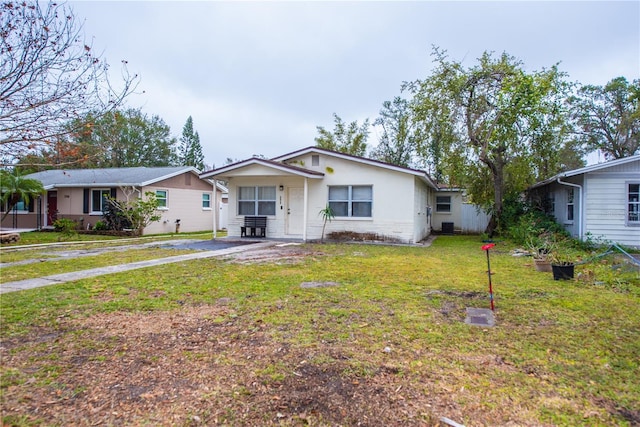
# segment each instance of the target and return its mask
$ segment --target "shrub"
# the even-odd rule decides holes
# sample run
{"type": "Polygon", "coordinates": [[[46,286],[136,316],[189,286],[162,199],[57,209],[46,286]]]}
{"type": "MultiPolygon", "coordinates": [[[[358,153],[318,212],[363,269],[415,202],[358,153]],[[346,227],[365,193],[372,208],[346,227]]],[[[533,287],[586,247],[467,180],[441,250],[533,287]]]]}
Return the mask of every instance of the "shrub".
{"type": "Polygon", "coordinates": [[[107,230],[107,224],[103,221],[97,221],[94,227],[94,230],[98,231],[102,231],[107,230]]]}
{"type": "Polygon", "coordinates": [[[61,218],[56,220],[53,224],[54,226],[54,230],[61,233],[59,240],[73,237],[77,235],[77,231],[78,225],[75,221],[65,218],[61,218]]]}
{"type": "Polygon", "coordinates": [[[77,228],[77,224],[75,221],[65,218],[59,218],[53,224],[55,232],[60,232],[64,234],[67,233],[74,233],[77,228]]]}

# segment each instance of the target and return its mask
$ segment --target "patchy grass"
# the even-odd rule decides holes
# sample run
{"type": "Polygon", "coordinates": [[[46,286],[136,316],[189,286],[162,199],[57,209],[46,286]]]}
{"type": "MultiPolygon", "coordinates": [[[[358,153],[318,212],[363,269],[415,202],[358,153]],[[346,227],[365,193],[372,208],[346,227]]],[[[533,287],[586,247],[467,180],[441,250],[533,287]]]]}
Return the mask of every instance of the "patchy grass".
{"type": "MultiPolygon", "coordinates": [[[[0,283],[4,283],[38,277],[42,277],[57,274],[134,262],[167,257],[196,252],[192,250],[166,249],[154,247],[156,248],[135,249],[84,256],[67,259],[63,257],[56,257],[55,252],[46,254],[42,257],[38,257],[38,262],[11,266],[3,266],[1,272],[0,283]]],[[[3,262],[5,262],[4,255],[3,262]]]]}
{"type": "MultiPolygon", "coordinates": [[[[52,243],[56,243],[70,240],[70,237],[58,232],[41,232],[36,231],[32,232],[26,232],[20,233],[20,239],[18,242],[7,244],[2,244],[2,248],[7,247],[26,245],[52,243]]],[[[122,239],[121,237],[89,234],[73,234],[73,241],[90,241],[103,240],[105,241],[122,239]]]]}
{"type": "Polygon", "coordinates": [[[4,424],[93,425],[436,425],[442,415],[468,425],[637,425],[640,421],[640,285],[637,272],[619,273],[620,287],[602,279],[605,274],[619,275],[610,262],[578,266],[575,271],[587,280],[553,281],[550,273],[535,273],[531,259],[511,257],[509,244],[500,244],[490,253],[498,321],[494,328],[471,327],[463,323],[466,307],[488,307],[486,257],[476,237],[439,237],[430,248],[368,245],[309,245],[282,248],[280,256],[209,259],[162,266],[22,292],[2,295],[1,396],[4,424]],[[339,286],[300,288],[302,282],[337,282],[339,286]]]}

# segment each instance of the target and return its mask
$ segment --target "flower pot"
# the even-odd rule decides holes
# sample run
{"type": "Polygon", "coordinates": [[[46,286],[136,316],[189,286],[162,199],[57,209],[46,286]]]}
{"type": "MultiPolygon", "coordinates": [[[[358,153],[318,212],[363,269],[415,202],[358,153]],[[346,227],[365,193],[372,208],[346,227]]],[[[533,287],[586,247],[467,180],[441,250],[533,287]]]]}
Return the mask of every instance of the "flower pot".
{"type": "Polygon", "coordinates": [[[541,272],[552,272],[551,264],[548,260],[544,259],[542,259],[534,258],[534,264],[536,271],[541,272]]]}
{"type": "Polygon", "coordinates": [[[563,265],[551,264],[554,280],[569,280],[574,278],[574,264],[561,264],[563,265]]]}

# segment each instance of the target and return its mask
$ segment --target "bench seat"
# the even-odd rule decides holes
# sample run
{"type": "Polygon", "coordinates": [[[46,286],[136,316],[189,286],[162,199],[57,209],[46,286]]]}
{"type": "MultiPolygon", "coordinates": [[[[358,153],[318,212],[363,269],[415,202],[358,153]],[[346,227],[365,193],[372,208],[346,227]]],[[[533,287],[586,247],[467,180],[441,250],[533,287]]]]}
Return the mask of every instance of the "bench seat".
{"type": "Polygon", "coordinates": [[[244,224],[241,228],[241,237],[266,237],[267,220],[267,216],[244,216],[244,224]]]}

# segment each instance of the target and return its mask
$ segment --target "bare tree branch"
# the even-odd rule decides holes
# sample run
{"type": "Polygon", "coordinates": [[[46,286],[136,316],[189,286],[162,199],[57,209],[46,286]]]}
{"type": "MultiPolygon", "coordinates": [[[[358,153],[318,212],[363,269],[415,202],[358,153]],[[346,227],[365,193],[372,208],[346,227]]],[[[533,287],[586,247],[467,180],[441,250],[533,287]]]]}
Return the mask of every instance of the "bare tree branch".
{"type": "Polygon", "coordinates": [[[117,87],[109,80],[109,66],[101,56],[93,54],[91,44],[85,43],[83,29],[72,9],[65,4],[20,2],[7,1],[0,4],[0,157],[6,162],[14,161],[28,154],[50,146],[75,131],[64,124],[93,112],[94,116],[100,116],[121,106],[127,96],[135,90],[139,76],[129,74],[126,67],[126,61],[122,61],[122,80],[117,87]]]}

